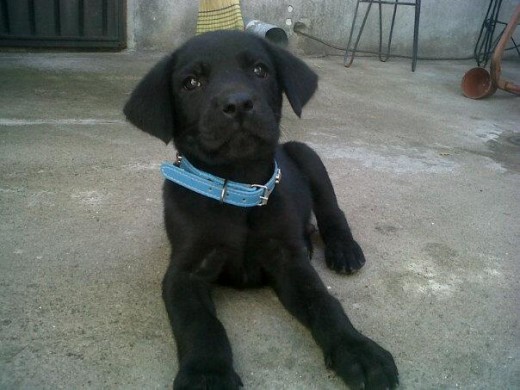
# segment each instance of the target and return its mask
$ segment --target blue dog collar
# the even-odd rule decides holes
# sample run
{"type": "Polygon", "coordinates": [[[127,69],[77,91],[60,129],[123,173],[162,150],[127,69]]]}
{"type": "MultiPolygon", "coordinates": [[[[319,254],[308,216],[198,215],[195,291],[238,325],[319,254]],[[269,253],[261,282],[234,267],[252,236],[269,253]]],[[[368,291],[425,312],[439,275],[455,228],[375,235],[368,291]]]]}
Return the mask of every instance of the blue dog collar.
{"type": "Polygon", "coordinates": [[[276,184],[280,182],[281,178],[281,171],[274,160],[275,167],[273,175],[266,184],[248,184],[231,181],[210,174],[196,168],[185,158],[178,155],[176,163],[164,162],[161,166],[161,172],[166,179],[180,185],[197,193],[221,202],[241,207],[248,207],[263,206],[267,204],[270,195],[274,189],[276,184]]]}

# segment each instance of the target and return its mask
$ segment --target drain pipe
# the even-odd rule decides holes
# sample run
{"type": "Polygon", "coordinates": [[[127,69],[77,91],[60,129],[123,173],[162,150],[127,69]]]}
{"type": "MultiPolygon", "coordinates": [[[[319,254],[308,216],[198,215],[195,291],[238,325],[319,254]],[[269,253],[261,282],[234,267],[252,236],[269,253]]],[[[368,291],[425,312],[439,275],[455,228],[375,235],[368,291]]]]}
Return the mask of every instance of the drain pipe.
{"type": "Polygon", "coordinates": [[[498,88],[516,94],[520,94],[520,86],[506,80],[501,77],[501,61],[506,45],[512,36],[520,19],[520,4],[515,9],[512,17],[503,33],[503,34],[494,52],[490,66],[490,72],[492,81],[498,88]]]}
{"type": "Polygon", "coordinates": [[[502,35],[495,49],[493,54],[489,73],[485,69],[479,67],[473,68],[466,72],[462,80],[461,87],[465,96],[472,99],[481,99],[493,95],[498,88],[514,94],[520,95],[520,86],[506,80],[501,77],[501,61],[506,45],[513,34],[520,19],[520,4],[515,9],[512,17],[502,35]]]}
{"type": "Polygon", "coordinates": [[[263,22],[259,20],[251,20],[245,19],[245,31],[252,33],[266,39],[275,44],[282,47],[287,47],[288,43],[288,38],[286,32],[281,28],[277,26],[263,22]]]}

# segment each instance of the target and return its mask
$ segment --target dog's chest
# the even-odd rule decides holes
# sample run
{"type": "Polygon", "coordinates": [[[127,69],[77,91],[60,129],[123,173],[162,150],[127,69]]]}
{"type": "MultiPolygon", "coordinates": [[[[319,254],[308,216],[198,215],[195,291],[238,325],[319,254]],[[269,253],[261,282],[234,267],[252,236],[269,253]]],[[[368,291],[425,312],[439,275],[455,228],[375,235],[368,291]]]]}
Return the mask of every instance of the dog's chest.
{"type": "Polygon", "coordinates": [[[209,281],[218,281],[227,284],[242,287],[264,284],[263,272],[270,259],[280,258],[290,248],[304,246],[303,232],[304,221],[309,216],[296,207],[292,197],[287,197],[283,187],[277,187],[270,197],[267,205],[253,208],[243,208],[219,203],[212,199],[206,198],[168,182],[165,186],[165,214],[166,227],[172,246],[172,260],[182,267],[203,277],[209,281]]]}
{"type": "Polygon", "coordinates": [[[264,271],[271,261],[281,258],[287,252],[287,248],[302,245],[300,235],[297,230],[297,224],[289,222],[287,216],[273,211],[274,205],[259,208],[252,212],[237,213],[235,209],[231,212],[215,212],[205,218],[190,219],[192,223],[189,236],[184,237],[183,244],[172,242],[174,262],[177,254],[182,257],[182,253],[176,253],[176,246],[191,247],[189,252],[195,255],[183,261],[187,267],[200,276],[211,282],[217,281],[221,283],[238,287],[256,286],[265,284],[264,271]]]}

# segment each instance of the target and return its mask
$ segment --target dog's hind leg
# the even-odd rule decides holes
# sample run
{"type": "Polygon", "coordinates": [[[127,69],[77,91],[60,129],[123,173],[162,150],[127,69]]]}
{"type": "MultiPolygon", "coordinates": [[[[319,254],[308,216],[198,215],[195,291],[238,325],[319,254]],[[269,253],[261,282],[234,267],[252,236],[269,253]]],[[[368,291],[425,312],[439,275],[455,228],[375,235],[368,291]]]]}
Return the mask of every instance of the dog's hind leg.
{"type": "Polygon", "coordinates": [[[313,209],[317,222],[320,234],[326,246],[325,251],[325,257],[328,267],[339,273],[352,273],[360,269],[365,263],[365,258],[361,248],[354,239],[351,232],[344,214],[339,207],[331,181],[324,165],[319,156],[307,145],[297,142],[289,142],[283,145],[285,151],[296,164],[302,173],[308,179],[313,199],[313,209]]]}
{"type": "Polygon", "coordinates": [[[239,389],[242,385],[241,379],[233,369],[231,346],[223,326],[216,316],[216,312],[210,293],[210,284],[200,275],[179,269],[171,264],[163,280],[163,297],[176,341],[178,353],[179,370],[174,382],[174,390],[203,389],[239,389]]]}

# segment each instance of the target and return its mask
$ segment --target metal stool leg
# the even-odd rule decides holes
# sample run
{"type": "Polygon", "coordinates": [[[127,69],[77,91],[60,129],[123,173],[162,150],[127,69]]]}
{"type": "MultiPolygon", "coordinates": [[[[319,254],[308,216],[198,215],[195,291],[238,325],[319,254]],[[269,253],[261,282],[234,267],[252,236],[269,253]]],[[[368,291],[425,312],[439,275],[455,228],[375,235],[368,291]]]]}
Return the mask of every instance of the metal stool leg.
{"type": "Polygon", "coordinates": [[[351,51],[350,59],[348,59],[348,55],[351,41],[354,29],[358,11],[360,0],[357,1],[355,12],[353,21],[347,46],[344,59],[344,67],[350,67],[354,59],[355,54],[357,50],[361,36],[367,20],[373,1],[373,0],[368,1],[368,6],[355,43],[354,47],[351,51]]]}
{"type": "Polygon", "coordinates": [[[415,9],[414,33],[413,40],[413,44],[412,65],[412,72],[414,72],[416,68],[418,51],[418,46],[419,26],[420,12],[421,4],[421,0],[416,0],[415,9]]]}
{"type": "Polygon", "coordinates": [[[379,48],[378,55],[381,62],[386,62],[390,56],[391,45],[392,41],[396,15],[398,5],[410,5],[415,7],[412,62],[412,71],[415,71],[417,62],[418,48],[419,24],[420,16],[421,0],[415,0],[414,2],[406,1],[399,3],[399,0],[358,0],[356,4],[352,25],[344,58],[344,67],[350,67],[353,62],[359,43],[364,28],[373,3],[377,3],[379,7],[379,48]],[[390,4],[394,6],[386,50],[386,52],[383,52],[382,44],[383,38],[382,8],[382,4],[390,4]],[[357,19],[360,1],[361,2],[369,3],[362,22],[353,49],[350,48],[357,19]]]}
{"type": "Polygon", "coordinates": [[[348,56],[349,50],[353,35],[353,33],[357,17],[357,16],[360,0],[358,0],[356,4],[353,20],[349,36],[348,42],[346,48],[344,59],[344,64],[347,68],[348,67],[352,64],[353,59],[351,59],[349,63],[348,56]],[[348,61],[348,66],[347,64],[348,61]]]}
{"type": "Polygon", "coordinates": [[[501,8],[502,0],[490,0],[486,15],[482,24],[478,39],[474,49],[474,58],[476,59],[478,67],[485,67],[490,57],[494,47],[499,41],[493,42],[494,33],[499,13],[501,8]]]}
{"type": "Polygon", "coordinates": [[[394,27],[397,8],[399,0],[395,0],[394,8],[392,18],[390,30],[388,40],[387,48],[383,59],[382,50],[382,3],[379,3],[379,60],[382,62],[386,62],[390,56],[390,51],[393,32],[394,27]]]}

